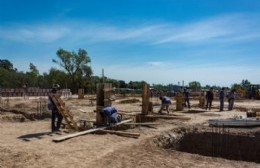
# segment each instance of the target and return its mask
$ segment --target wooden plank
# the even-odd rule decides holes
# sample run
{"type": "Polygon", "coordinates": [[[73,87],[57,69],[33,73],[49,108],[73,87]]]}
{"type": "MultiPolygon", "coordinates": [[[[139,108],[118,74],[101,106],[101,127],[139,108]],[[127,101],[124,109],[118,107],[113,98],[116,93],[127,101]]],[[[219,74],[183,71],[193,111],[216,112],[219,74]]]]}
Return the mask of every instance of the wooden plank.
{"type": "Polygon", "coordinates": [[[186,120],[190,120],[191,118],[190,117],[178,116],[174,116],[160,115],[144,115],[143,117],[151,118],[155,118],[168,119],[177,119],[186,120]]]}
{"type": "Polygon", "coordinates": [[[159,125],[159,123],[157,123],[149,122],[151,123],[147,122],[145,123],[126,123],[123,125],[159,125]]]}
{"type": "Polygon", "coordinates": [[[117,113],[124,115],[134,116],[142,114],[141,112],[122,112],[122,110],[121,110],[117,113]]]}
{"type": "Polygon", "coordinates": [[[75,137],[83,135],[97,131],[104,130],[108,128],[114,127],[125,123],[130,122],[133,120],[131,119],[127,119],[129,120],[125,120],[119,123],[117,123],[113,125],[110,127],[101,127],[88,130],[84,131],[71,134],[60,137],[54,138],[53,141],[55,142],[59,142],[75,137]]]}
{"type": "Polygon", "coordinates": [[[125,136],[130,137],[128,136],[132,137],[137,138],[140,136],[140,133],[136,133],[126,132],[121,131],[107,130],[99,130],[101,131],[97,131],[99,132],[113,134],[125,136]]]}

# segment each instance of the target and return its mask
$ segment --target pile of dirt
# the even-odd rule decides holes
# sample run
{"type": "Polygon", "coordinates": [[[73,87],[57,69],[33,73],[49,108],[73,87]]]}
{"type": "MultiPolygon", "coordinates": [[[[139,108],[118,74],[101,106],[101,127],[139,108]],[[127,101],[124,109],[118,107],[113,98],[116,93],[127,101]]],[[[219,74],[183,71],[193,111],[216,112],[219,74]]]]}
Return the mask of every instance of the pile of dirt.
{"type": "Polygon", "coordinates": [[[135,98],[131,98],[133,99],[128,99],[122,100],[118,103],[124,104],[131,103],[136,103],[140,102],[140,100],[135,98]]]}

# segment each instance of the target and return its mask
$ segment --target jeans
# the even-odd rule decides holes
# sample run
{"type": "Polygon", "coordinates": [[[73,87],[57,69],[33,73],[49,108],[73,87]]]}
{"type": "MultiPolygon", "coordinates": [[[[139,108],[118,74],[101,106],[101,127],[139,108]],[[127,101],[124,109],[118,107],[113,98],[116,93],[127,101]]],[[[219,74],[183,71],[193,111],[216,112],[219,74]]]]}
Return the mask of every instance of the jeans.
{"type": "Polygon", "coordinates": [[[233,110],[234,103],[234,99],[229,99],[229,105],[228,110],[233,110]]]}
{"type": "Polygon", "coordinates": [[[190,105],[189,98],[185,98],[184,102],[184,106],[187,107],[188,104],[188,108],[190,108],[190,105]],[[187,105],[186,104],[187,102],[187,105]]]}
{"type": "Polygon", "coordinates": [[[62,122],[63,116],[56,110],[52,110],[52,118],[51,122],[52,132],[54,131],[58,131],[60,128],[62,122]],[[57,117],[57,121],[56,123],[56,119],[57,117]]]}
{"type": "Polygon", "coordinates": [[[223,111],[224,107],[224,99],[220,99],[220,111],[223,111]]]}
{"type": "Polygon", "coordinates": [[[209,107],[209,111],[210,109],[211,111],[212,101],[211,99],[207,99],[206,107],[206,111],[209,107]]]}

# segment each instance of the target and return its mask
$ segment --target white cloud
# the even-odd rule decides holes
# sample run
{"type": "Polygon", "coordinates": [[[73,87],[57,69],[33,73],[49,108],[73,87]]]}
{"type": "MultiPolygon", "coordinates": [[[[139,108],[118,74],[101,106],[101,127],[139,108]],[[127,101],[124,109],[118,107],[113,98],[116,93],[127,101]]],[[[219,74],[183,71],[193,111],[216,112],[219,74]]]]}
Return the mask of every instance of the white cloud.
{"type": "Polygon", "coordinates": [[[163,67],[167,65],[167,63],[165,62],[153,61],[155,62],[146,62],[146,64],[156,67],[163,67]]]}
{"type": "Polygon", "coordinates": [[[64,23],[51,23],[32,25],[25,25],[0,27],[0,32],[1,38],[9,40],[26,42],[31,40],[38,42],[53,42],[65,37],[72,40],[73,42],[81,41],[96,42],[119,41],[134,43],[143,42],[149,44],[161,45],[167,43],[202,43],[211,41],[212,42],[221,42],[242,41],[245,39],[250,40],[259,39],[260,35],[260,30],[257,17],[244,17],[241,15],[229,15],[225,16],[220,16],[198,21],[187,23],[179,23],[179,24],[171,22],[167,23],[143,24],[119,25],[103,24],[95,22],[88,22],[76,21],[64,23]]]}
{"type": "Polygon", "coordinates": [[[66,28],[59,26],[53,25],[55,26],[47,25],[34,25],[30,26],[20,26],[0,28],[0,32],[1,38],[3,38],[7,40],[13,41],[33,43],[36,42],[44,42],[44,43],[57,41],[58,40],[67,35],[70,31],[68,28],[66,28]]]}
{"type": "Polygon", "coordinates": [[[245,18],[235,15],[230,16],[221,16],[208,19],[204,20],[183,25],[179,25],[175,27],[168,27],[168,29],[172,29],[171,33],[167,34],[167,36],[155,42],[155,44],[160,44],[174,42],[188,42],[186,43],[197,42],[218,41],[225,41],[229,40],[230,41],[234,40],[238,41],[239,40],[241,41],[246,38],[249,39],[259,39],[260,30],[255,27],[254,19],[245,20],[245,18]]]}

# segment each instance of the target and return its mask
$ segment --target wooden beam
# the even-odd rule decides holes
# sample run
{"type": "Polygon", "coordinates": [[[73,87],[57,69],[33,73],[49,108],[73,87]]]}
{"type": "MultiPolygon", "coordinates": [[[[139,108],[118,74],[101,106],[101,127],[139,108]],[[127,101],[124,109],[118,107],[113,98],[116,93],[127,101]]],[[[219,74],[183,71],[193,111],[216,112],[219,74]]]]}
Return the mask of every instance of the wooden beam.
{"type": "Polygon", "coordinates": [[[120,111],[117,113],[124,115],[134,116],[142,114],[141,112],[122,112],[122,110],[118,110],[120,111]]]}
{"type": "Polygon", "coordinates": [[[99,132],[113,134],[125,136],[130,137],[138,138],[140,135],[140,133],[136,133],[126,132],[121,131],[107,130],[99,130],[101,131],[97,131],[99,132]]]}
{"type": "Polygon", "coordinates": [[[127,120],[122,121],[119,123],[117,123],[111,126],[107,127],[100,127],[84,131],[80,132],[74,133],[67,135],[59,137],[53,139],[54,142],[59,142],[72,138],[83,135],[97,131],[104,130],[108,128],[114,127],[120,125],[124,124],[125,123],[133,121],[131,120],[133,119],[129,119],[127,120]]]}
{"type": "Polygon", "coordinates": [[[178,116],[174,116],[160,115],[144,115],[143,117],[151,118],[155,118],[168,119],[177,119],[186,120],[190,120],[191,118],[190,117],[178,116]]]}
{"type": "Polygon", "coordinates": [[[149,122],[151,123],[147,122],[145,123],[126,123],[123,125],[159,125],[159,123],[157,123],[149,122]]]}

